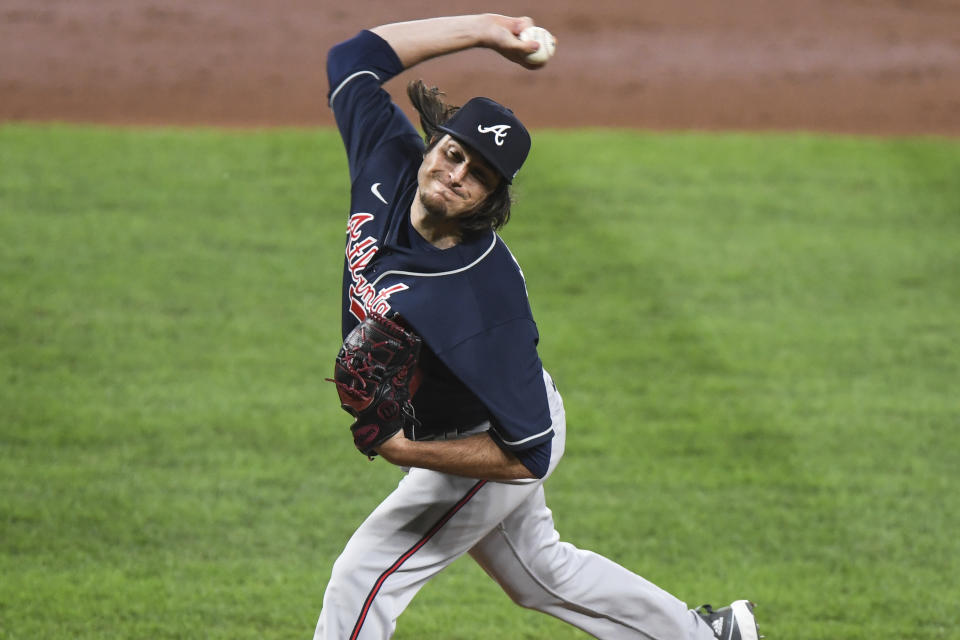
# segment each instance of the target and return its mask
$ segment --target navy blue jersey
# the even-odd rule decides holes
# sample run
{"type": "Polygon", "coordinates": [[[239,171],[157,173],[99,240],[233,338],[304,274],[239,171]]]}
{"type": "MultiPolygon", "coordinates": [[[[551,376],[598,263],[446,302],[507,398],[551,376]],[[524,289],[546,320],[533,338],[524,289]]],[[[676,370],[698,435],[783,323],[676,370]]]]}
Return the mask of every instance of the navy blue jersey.
{"type": "Polygon", "coordinates": [[[412,402],[427,434],[464,430],[489,420],[491,437],[502,447],[515,453],[535,475],[542,477],[547,470],[553,433],[541,362],[537,353],[538,333],[531,313],[522,272],[503,240],[494,231],[471,235],[452,248],[441,250],[426,242],[410,224],[410,211],[417,188],[417,172],[423,159],[424,145],[417,131],[380,85],[404,69],[392,48],[377,35],[367,31],[334,47],[328,55],[329,101],[346,148],[352,185],[346,241],[342,299],[342,328],[344,336],[371,311],[390,316],[398,313],[425,342],[420,365],[425,378],[412,402]]]}

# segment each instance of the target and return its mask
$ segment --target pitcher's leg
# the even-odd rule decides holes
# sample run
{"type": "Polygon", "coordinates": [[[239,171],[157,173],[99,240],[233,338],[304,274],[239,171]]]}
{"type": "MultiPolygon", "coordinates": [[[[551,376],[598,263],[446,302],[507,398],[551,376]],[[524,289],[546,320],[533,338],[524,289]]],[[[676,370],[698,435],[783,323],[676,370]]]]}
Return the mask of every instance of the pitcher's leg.
{"type": "Polygon", "coordinates": [[[414,468],[356,531],[335,563],[324,596],[323,606],[315,632],[315,640],[382,639],[392,635],[398,617],[425,583],[472,547],[511,511],[524,501],[539,485],[535,483],[511,485],[452,476],[414,468]]]}
{"type": "Polygon", "coordinates": [[[715,637],[709,627],[680,600],[646,580],[605,557],[560,541],[541,487],[470,551],[471,555],[517,604],[547,613],[602,639],[711,640],[715,637]]]}

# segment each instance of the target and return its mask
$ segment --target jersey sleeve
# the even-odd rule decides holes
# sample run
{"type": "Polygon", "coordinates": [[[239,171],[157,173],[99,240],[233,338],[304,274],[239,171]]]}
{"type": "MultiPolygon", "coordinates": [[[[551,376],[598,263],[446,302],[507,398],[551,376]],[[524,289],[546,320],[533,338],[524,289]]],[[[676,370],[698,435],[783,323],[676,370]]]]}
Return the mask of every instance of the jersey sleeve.
{"type": "Polygon", "coordinates": [[[517,453],[551,441],[554,435],[541,362],[536,350],[537,334],[533,321],[527,318],[518,318],[495,327],[460,344],[441,356],[488,409],[494,418],[490,434],[502,448],[517,453]]]}
{"type": "MultiPolygon", "coordinates": [[[[552,452],[552,441],[548,440],[531,448],[513,452],[514,454],[529,471],[537,478],[543,478],[548,471],[552,452]]],[[[492,436],[496,440],[496,436],[492,436]]]]}
{"type": "Polygon", "coordinates": [[[420,140],[418,132],[381,85],[404,70],[402,63],[387,42],[370,31],[363,31],[356,36],[333,47],[327,56],[327,71],[329,86],[328,100],[347,152],[351,180],[355,179],[369,156],[380,144],[397,136],[408,136],[415,146],[420,140]]]}

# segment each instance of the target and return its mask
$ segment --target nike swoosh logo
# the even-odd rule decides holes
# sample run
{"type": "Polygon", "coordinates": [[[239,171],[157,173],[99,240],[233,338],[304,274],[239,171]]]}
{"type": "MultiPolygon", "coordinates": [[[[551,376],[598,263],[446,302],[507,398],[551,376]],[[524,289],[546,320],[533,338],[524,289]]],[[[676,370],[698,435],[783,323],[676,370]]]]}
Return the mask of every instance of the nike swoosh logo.
{"type": "Polygon", "coordinates": [[[371,191],[379,200],[385,204],[389,204],[384,198],[381,194],[379,190],[380,182],[374,183],[371,187],[371,191]]]}

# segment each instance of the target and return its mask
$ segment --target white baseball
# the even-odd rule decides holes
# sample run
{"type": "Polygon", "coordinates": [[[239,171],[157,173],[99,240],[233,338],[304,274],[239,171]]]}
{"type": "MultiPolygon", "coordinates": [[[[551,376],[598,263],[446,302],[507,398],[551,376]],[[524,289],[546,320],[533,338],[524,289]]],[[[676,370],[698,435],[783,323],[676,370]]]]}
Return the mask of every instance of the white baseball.
{"type": "Polygon", "coordinates": [[[524,29],[519,36],[520,40],[525,41],[535,41],[540,44],[540,48],[536,51],[526,56],[526,61],[532,64],[539,65],[545,64],[554,54],[556,49],[556,38],[548,31],[541,27],[534,26],[524,29]]]}

